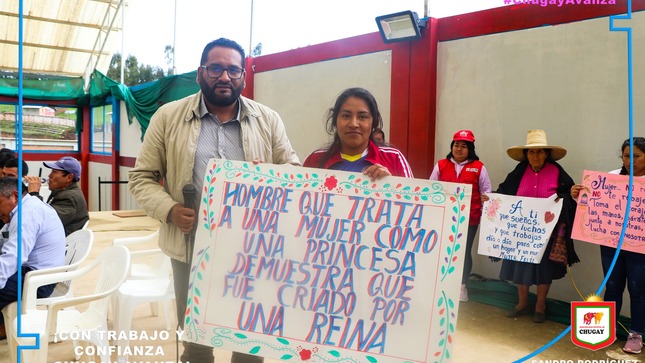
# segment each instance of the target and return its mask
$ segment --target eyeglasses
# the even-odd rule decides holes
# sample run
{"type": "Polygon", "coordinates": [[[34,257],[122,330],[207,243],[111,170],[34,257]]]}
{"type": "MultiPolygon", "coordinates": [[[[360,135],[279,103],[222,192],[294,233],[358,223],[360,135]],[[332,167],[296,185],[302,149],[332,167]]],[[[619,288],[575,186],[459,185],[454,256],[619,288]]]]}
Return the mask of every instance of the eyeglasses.
{"type": "Polygon", "coordinates": [[[211,78],[217,78],[221,77],[225,70],[227,73],[229,78],[235,80],[240,79],[244,73],[243,69],[235,67],[226,68],[219,66],[215,65],[207,67],[208,66],[199,66],[206,70],[207,75],[211,78]]]}

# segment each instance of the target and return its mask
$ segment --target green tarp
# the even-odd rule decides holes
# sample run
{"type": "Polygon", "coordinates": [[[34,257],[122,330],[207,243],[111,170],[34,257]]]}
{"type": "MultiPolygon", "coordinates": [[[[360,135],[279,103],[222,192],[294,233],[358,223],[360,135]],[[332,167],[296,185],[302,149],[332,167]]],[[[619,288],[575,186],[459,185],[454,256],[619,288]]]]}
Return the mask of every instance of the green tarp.
{"type": "MultiPolygon", "coordinates": [[[[23,74],[23,98],[39,100],[73,100],[82,98],[84,95],[83,87],[85,83],[81,77],[69,77],[45,75],[37,75],[23,74]]],[[[11,97],[18,97],[18,73],[10,72],[0,72],[0,95],[11,97]]]]}
{"type": "MultiPolygon", "coordinates": [[[[128,87],[109,78],[98,71],[94,71],[90,78],[88,92],[84,93],[84,80],[80,77],[69,77],[42,75],[23,75],[23,98],[46,101],[76,100],[77,106],[102,106],[109,95],[125,102],[130,124],[136,118],[141,127],[142,133],[142,138],[155,111],[163,104],[185,97],[198,91],[199,87],[196,83],[196,71],[174,76],[170,76],[141,86],[128,87]]],[[[0,96],[18,97],[18,74],[10,72],[0,72],[0,96]]],[[[77,122],[77,131],[81,130],[80,122],[77,122]]]]}
{"type": "Polygon", "coordinates": [[[166,77],[156,81],[139,86],[129,88],[110,79],[96,70],[91,78],[90,87],[90,104],[95,105],[102,104],[107,96],[111,95],[125,103],[129,120],[132,124],[134,117],[139,123],[142,130],[142,138],[148,126],[150,119],[156,110],[164,104],[185,97],[198,91],[199,87],[196,82],[197,71],[179,75],[166,77]]]}

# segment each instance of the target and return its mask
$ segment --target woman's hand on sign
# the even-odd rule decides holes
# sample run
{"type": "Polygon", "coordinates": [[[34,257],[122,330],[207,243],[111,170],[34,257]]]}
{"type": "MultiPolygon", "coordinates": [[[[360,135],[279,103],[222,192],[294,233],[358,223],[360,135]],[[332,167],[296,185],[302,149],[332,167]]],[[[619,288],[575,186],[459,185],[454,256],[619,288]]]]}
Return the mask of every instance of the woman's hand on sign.
{"type": "Polygon", "coordinates": [[[583,185],[579,184],[574,184],[576,185],[573,185],[570,192],[571,196],[574,200],[577,200],[580,192],[583,188],[583,185]]]}
{"type": "Polygon", "coordinates": [[[371,178],[372,181],[383,178],[383,177],[390,176],[392,175],[386,167],[379,164],[374,164],[362,170],[363,174],[371,178]]]}

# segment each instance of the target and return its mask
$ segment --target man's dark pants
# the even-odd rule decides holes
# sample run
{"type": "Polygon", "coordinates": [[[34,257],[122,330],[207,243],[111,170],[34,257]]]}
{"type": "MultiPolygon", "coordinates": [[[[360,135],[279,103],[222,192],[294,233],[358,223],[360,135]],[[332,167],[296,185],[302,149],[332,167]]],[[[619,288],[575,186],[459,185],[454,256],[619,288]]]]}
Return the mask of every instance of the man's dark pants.
{"type": "MultiPolygon", "coordinates": [[[[16,301],[17,301],[18,289],[18,273],[22,273],[22,283],[24,286],[24,277],[26,273],[33,270],[31,267],[23,267],[7,280],[4,288],[0,290],[0,311],[6,306],[16,301]]],[[[57,284],[50,284],[38,288],[37,293],[37,298],[42,298],[49,297],[57,284]]],[[[2,314],[0,314],[0,324],[4,324],[4,318],[2,314]]]]}
{"type": "MultiPolygon", "coordinates": [[[[179,325],[183,328],[187,299],[190,274],[190,265],[186,263],[173,259],[171,259],[173,274],[176,300],[177,314],[179,325]]],[[[188,362],[210,363],[214,362],[213,348],[199,344],[183,342],[184,351],[181,357],[181,362],[188,362]]],[[[232,353],[231,363],[263,363],[263,357],[261,357],[236,352],[232,353]]]]}

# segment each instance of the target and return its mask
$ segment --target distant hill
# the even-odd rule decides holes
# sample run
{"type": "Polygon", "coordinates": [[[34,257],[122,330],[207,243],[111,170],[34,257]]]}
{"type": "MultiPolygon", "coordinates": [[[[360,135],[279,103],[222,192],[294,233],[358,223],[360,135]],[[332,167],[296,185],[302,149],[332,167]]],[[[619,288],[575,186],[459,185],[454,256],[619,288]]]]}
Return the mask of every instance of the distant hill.
{"type": "MultiPolygon", "coordinates": [[[[73,121],[66,118],[31,115],[23,115],[23,138],[65,140],[76,140],[76,129],[73,121]]],[[[4,138],[15,138],[15,114],[2,112],[0,114],[0,135],[4,138]]]]}

